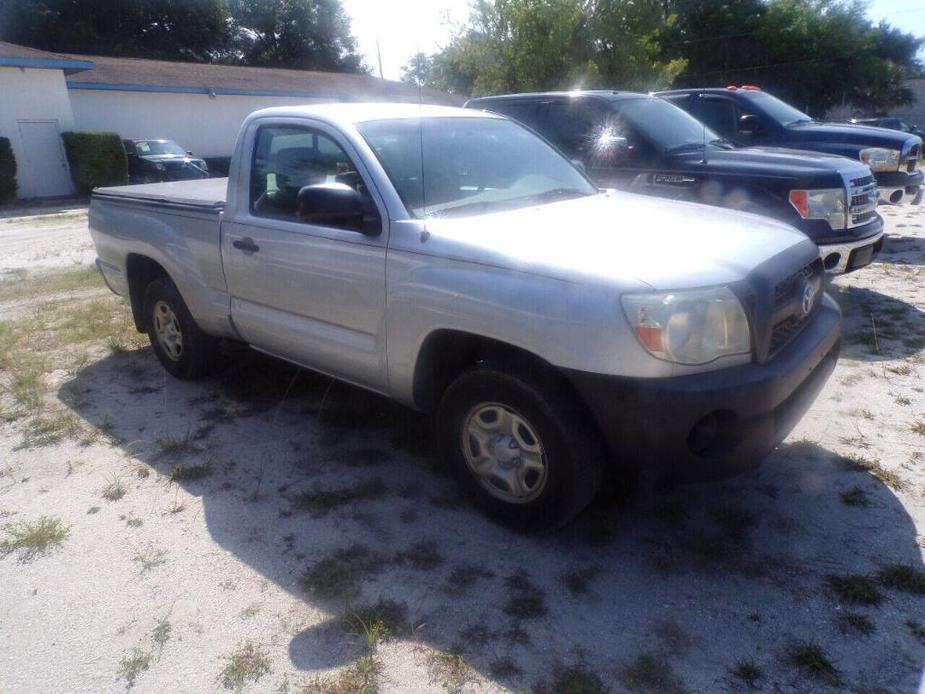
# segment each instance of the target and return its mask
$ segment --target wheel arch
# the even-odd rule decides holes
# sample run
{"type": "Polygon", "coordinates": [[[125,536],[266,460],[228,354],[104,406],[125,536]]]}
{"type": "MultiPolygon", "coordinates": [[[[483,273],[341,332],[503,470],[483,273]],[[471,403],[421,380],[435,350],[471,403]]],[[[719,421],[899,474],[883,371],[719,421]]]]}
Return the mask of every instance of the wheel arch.
{"type": "Polygon", "coordinates": [[[141,254],[132,253],[127,256],[126,263],[126,274],[129,290],[129,297],[136,330],[140,332],[145,332],[143,312],[144,296],[145,289],[152,281],[162,278],[170,278],[169,274],[161,264],[149,257],[141,254]]]}

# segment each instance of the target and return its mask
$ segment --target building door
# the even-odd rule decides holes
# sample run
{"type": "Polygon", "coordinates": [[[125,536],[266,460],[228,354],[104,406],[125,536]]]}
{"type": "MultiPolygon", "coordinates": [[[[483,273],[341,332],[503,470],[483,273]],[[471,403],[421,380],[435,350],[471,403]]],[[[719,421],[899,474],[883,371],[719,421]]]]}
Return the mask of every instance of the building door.
{"type": "Polygon", "coordinates": [[[70,194],[73,190],[57,120],[19,120],[18,125],[22,147],[22,156],[18,166],[17,178],[19,183],[19,196],[23,198],[56,196],[70,194]]]}

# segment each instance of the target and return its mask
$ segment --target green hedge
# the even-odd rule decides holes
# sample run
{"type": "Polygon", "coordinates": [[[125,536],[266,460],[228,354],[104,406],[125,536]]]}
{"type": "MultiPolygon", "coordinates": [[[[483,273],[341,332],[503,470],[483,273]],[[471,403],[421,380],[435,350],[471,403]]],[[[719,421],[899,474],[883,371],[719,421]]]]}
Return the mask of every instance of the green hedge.
{"type": "Polygon", "coordinates": [[[89,194],[95,187],[125,184],[128,180],[128,167],[126,154],[120,137],[117,133],[66,132],[62,135],[73,180],[80,194],[89,194]]]}
{"type": "Polygon", "coordinates": [[[9,139],[0,136],[0,202],[4,202],[12,199],[16,196],[17,188],[17,183],[16,179],[17,167],[16,162],[9,139]]]}

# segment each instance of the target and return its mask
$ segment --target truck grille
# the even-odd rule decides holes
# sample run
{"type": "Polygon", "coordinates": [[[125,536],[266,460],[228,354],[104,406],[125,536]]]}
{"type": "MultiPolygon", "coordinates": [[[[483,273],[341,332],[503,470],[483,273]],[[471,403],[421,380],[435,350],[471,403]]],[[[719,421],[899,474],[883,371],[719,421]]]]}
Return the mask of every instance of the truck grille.
{"type": "Polygon", "coordinates": [[[817,258],[799,271],[777,284],[774,291],[774,313],[776,320],[772,327],[768,350],[769,358],[773,356],[793,340],[807,324],[823,294],[822,279],[824,272],[822,259],[817,258]],[[816,289],[809,312],[803,312],[802,300],[803,290],[807,282],[816,289]]]}
{"type": "Polygon", "coordinates": [[[912,147],[907,155],[906,168],[909,173],[914,173],[917,169],[919,161],[921,157],[921,145],[917,144],[912,147]]]}
{"type": "Polygon", "coordinates": [[[848,185],[848,198],[849,202],[848,219],[848,227],[851,228],[863,225],[873,220],[876,216],[876,212],[879,196],[876,180],[870,175],[850,179],[848,185]]]}

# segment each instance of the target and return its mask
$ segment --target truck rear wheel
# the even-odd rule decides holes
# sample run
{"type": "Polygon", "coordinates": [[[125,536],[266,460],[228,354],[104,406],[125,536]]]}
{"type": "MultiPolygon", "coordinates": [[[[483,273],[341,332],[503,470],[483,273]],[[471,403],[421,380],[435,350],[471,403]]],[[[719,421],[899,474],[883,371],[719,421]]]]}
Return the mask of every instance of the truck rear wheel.
{"type": "Polygon", "coordinates": [[[463,373],[446,390],[439,405],[437,416],[437,435],[442,454],[462,487],[489,515],[507,525],[528,530],[551,530],[566,524],[591,501],[600,486],[604,462],[603,450],[598,432],[591,426],[582,406],[559,379],[548,375],[528,373],[511,364],[485,364],[463,373]]]}
{"type": "Polygon", "coordinates": [[[144,295],[144,308],[145,326],[153,349],[162,365],[172,375],[183,380],[192,380],[207,374],[214,364],[218,341],[202,332],[196,324],[174,283],[168,278],[160,278],[147,285],[144,295]]]}

